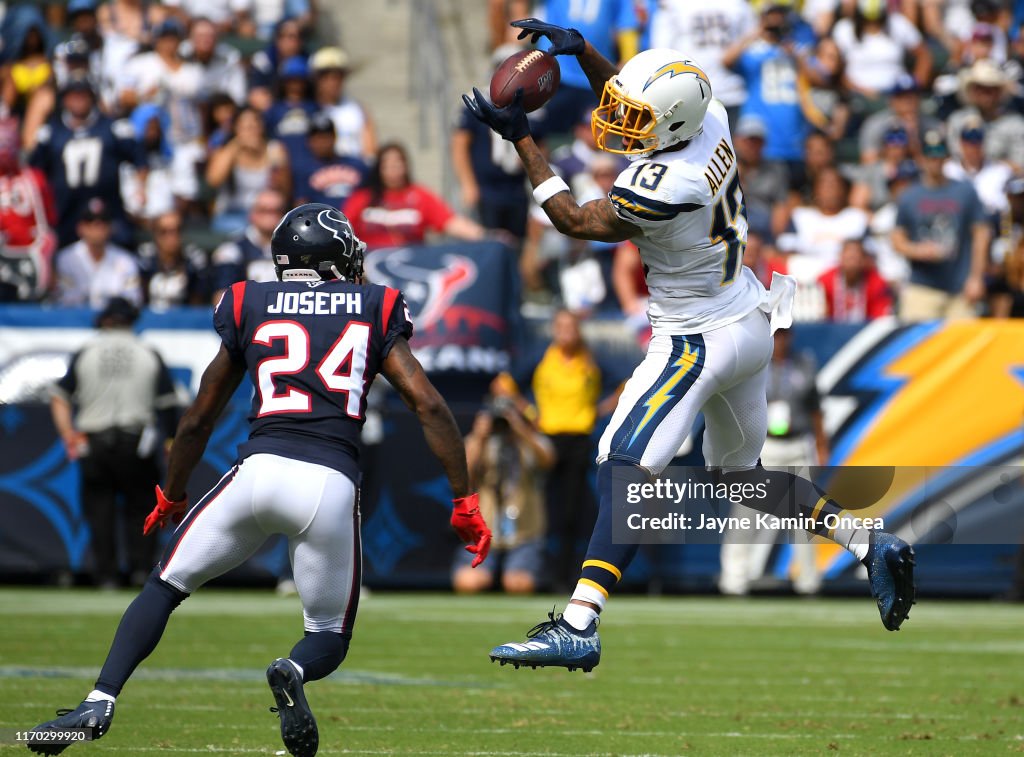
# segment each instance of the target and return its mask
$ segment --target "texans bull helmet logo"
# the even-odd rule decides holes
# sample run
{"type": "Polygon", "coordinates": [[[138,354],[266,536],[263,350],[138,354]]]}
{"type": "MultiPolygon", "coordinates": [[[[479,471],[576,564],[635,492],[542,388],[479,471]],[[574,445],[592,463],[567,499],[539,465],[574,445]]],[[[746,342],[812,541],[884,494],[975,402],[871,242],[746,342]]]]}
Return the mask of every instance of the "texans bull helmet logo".
{"type": "Polygon", "coordinates": [[[284,216],[272,236],[271,247],[279,279],[317,281],[336,278],[348,281],[361,281],[365,244],[357,238],[348,220],[337,208],[319,203],[311,203],[297,207],[284,216]]]}

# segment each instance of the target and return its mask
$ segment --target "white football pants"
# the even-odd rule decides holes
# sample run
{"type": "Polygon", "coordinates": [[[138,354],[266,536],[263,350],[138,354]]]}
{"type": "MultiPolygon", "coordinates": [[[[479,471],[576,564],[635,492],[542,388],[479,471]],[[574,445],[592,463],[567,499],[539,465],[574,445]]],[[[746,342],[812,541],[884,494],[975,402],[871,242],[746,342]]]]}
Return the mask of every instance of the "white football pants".
{"type": "Polygon", "coordinates": [[[346,476],[328,467],[269,454],[253,454],[231,469],[188,513],[175,532],[159,564],[160,577],[183,592],[191,593],[204,583],[244,563],[273,533],[287,536],[297,590],[303,605],[305,630],[351,633],[355,620],[361,576],[360,517],[355,484],[346,476]]]}
{"type": "Polygon", "coordinates": [[[627,382],[611,420],[599,442],[597,462],[614,459],[636,463],[656,477],[669,464],[689,432],[698,413],[703,410],[706,423],[703,446],[707,466],[741,470],[755,466],[767,434],[766,380],[773,347],[767,314],[756,309],[739,321],[702,334],[655,336],[650,343],[648,353],[627,382]]]}

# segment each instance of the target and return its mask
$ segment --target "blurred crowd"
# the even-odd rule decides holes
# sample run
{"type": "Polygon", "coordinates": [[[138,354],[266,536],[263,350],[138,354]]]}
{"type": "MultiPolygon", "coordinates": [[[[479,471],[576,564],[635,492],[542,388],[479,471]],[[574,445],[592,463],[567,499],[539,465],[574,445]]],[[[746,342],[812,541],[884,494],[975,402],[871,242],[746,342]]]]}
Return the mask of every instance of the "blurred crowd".
{"type": "MultiPolygon", "coordinates": [[[[800,281],[797,319],[861,322],[892,313],[908,321],[974,316],[1008,317],[1024,315],[1024,119],[1021,115],[1024,3],[1001,0],[726,0],[710,4],[679,0],[604,0],[538,3],[493,0],[492,45],[500,61],[516,42],[506,20],[539,11],[551,22],[576,28],[610,59],[625,60],[647,47],[673,47],[703,66],[730,116],[750,232],[744,261],[768,284],[773,270],[792,274],[800,281]]],[[[517,218],[525,217],[521,265],[527,298],[553,299],[576,311],[623,314],[643,332],[646,301],[641,262],[633,245],[575,245],[551,230],[543,214],[523,197],[517,218]]],[[[589,127],[590,108],[597,104],[577,63],[561,56],[562,86],[537,119],[536,131],[544,136],[553,160],[581,202],[604,193],[624,164],[594,149],[589,127]]],[[[459,170],[463,202],[478,206],[481,220],[490,225],[495,196],[512,197],[516,165],[507,149],[495,144],[489,165],[482,153],[473,171],[459,170]]],[[[486,140],[487,134],[464,120],[453,145],[457,170],[462,141],[486,140]]]]}
{"type": "MultiPolygon", "coordinates": [[[[279,218],[292,204],[317,200],[339,206],[363,190],[375,199],[396,171],[382,179],[374,124],[366,110],[345,93],[352,64],[344,49],[317,41],[317,10],[312,0],[63,0],[0,4],[0,301],[39,301],[100,308],[113,296],[153,307],[210,303],[223,288],[240,279],[272,277],[268,239],[279,218]]],[[[401,163],[398,181],[409,183],[401,163]]]]}
{"type": "MultiPolygon", "coordinates": [[[[371,112],[345,92],[353,62],[333,41],[319,38],[315,0],[56,0],[0,3],[0,300],[102,306],[114,295],[151,307],[209,303],[234,280],[272,277],[268,239],[283,210],[305,200],[342,207],[371,250],[448,236],[471,241],[491,235],[516,248],[526,303],[565,307],[582,316],[623,317],[644,338],[646,297],[642,265],[634,246],[575,242],[559,235],[532,201],[515,151],[460,109],[449,146],[460,201],[451,203],[413,178],[413,158],[401,143],[379,144],[371,112]]],[[[1023,3],[1006,0],[726,0],[710,5],[678,0],[491,0],[489,46],[495,67],[520,45],[507,21],[534,14],[577,29],[609,58],[622,61],[651,46],[679,48],[705,68],[730,115],[750,231],[744,261],[766,282],[778,270],[800,280],[798,319],[859,322],[892,313],[907,320],[1024,314],[1024,116],[1020,115],[1023,3]]],[[[588,121],[596,101],[575,59],[560,57],[561,87],[549,105],[532,115],[535,133],[580,202],[605,194],[626,163],[595,149],[588,121]]]]}

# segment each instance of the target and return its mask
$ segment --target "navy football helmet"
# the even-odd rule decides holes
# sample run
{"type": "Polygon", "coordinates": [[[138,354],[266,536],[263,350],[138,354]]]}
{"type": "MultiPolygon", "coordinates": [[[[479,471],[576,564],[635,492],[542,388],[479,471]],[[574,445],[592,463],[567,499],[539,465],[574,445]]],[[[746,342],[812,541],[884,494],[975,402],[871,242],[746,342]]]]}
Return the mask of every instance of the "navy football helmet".
{"type": "Polygon", "coordinates": [[[310,203],[294,208],[285,215],[274,230],[271,241],[271,250],[278,279],[282,281],[316,281],[336,279],[359,283],[363,275],[363,262],[366,245],[357,238],[349,221],[339,209],[322,203],[310,203]]]}

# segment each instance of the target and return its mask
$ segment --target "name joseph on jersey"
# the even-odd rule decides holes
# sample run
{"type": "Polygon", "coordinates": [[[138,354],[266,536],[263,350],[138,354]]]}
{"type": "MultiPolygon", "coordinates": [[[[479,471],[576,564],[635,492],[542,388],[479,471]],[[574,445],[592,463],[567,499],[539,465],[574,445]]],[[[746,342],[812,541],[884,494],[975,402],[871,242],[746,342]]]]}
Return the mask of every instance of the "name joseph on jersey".
{"type": "Polygon", "coordinates": [[[350,314],[357,314],[362,312],[362,295],[357,292],[317,292],[307,291],[305,292],[278,292],[274,301],[268,303],[265,311],[269,314],[332,315],[341,313],[350,314]]]}

